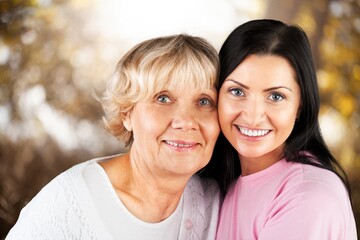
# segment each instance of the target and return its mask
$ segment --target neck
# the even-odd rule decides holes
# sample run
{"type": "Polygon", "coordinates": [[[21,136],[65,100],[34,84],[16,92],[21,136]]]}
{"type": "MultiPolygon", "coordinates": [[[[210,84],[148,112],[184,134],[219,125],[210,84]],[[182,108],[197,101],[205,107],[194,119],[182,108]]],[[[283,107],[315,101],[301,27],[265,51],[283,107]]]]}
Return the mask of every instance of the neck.
{"type": "Polygon", "coordinates": [[[250,175],[263,170],[266,169],[282,159],[283,157],[283,153],[282,148],[279,148],[267,154],[259,156],[253,157],[247,157],[239,155],[240,162],[241,168],[241,175],[244,176],[250,175]]]}
{"type": "Polygon", "coordinates": [[[144,166],[142,161],[136,161],[128,154],[124,154],[119,157],[114,159],[105,167],[103,166],[109,177],[115,189],[118,196],[122,202],[132,214],[143,221],[155,223],[162,221],[171,215],[176,209],[188,179],[184,179],[184,177],[178,178],[174,176],[162,176],[150,171],[148,167],[144,166]]]}

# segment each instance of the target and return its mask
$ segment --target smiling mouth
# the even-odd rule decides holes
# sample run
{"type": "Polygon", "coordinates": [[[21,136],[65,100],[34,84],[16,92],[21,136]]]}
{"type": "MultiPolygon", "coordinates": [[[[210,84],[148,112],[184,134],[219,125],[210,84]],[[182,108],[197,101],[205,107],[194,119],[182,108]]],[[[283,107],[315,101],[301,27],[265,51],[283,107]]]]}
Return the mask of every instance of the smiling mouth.
{"type": "Polygon", "coordinates": [[[193,143],[182,143],[171,141],[165,140],[164,142],[169,145],[174,147],[181,148],[191,148],[195,146],[197,144],[193,143]]]}
{"type": "Polygon", "coordinates": [[[243,135],[245,135],[251,137],[261,137],[266,135],[271,131],[269,130],[253,130],[246,128],[237,126],[237,127],[243,135]]]}

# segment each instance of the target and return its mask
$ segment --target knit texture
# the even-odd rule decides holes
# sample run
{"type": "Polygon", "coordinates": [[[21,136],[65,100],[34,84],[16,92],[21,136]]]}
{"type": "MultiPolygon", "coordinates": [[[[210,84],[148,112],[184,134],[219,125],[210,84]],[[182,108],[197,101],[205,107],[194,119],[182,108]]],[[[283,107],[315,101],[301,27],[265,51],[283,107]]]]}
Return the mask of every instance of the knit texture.
{"type": "MultiPolygon", "coordinates": [[[[88,192],[82,176],[82,171],[85,165],[95,161],[101,161],[103,158],[88,161],[77,165],[66,171],[58,176],[49,183],[25,206],[21,212],[18,220],[7,236],[5,240],[22,239],[33,239],[42,240],[49,239],[53,240],[60,239],[102,239],[123,239],[123,236],[111,236],[106,226],[101,222],[88,192]]],[[[179,236],[178,239],[194,240],[203,239],[215,239],[216,230],[219,207],[219,190],[217,184],[212,181],[201,179],[197,176],[193,176],[189,181],[184,192],[184,207],[179,236]]]]}

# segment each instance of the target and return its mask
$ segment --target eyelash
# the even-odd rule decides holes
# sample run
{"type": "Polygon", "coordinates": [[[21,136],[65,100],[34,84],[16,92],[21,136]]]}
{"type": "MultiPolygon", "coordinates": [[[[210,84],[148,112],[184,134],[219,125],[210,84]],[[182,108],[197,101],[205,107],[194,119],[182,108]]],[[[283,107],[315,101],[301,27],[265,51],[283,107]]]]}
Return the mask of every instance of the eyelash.
{"type": "MultiPolygon", "coordinates": [[[[271,92],[268,98],[268,99],[272,101],[276,102],[286,99],[284,95],[276,92],[271,92]],[[279,99],[274,99],[274,97],[276,97],[279,99]]],[[[243,90],[239,88],[230,88],[229,91],[232,95],[237,97],[244,96],[245,94],[243,90]]]]}
{"type": "Polygon", "coordinates": [[[170,97],[166,95],[159,95],[156,97],[156,101],[163,103],[167,103],[171,101],[170,97]],[[166,101],[160,100],[162,99],[166,99],[164,98],[168,99],[166,101]]]}
{"type": "Polygon", "coordinates": [[[206,98],[201,98],[199,101],[199,105],[202,106],[209,107],[213,107],[214,105],[214,103],[212,99],[206,98]],[[207,101],[207,103],[208,104],[204,105],[200,103],[204,101],[207,101]]]}
{"type": "MultiPolygon", "coordinates": [[[[211,99],[203,97],[204,98],[200,98],[198,102],[199,106],[210,107],[214,106],[214,101],[211,99]],[[204,104],[203,103],[204,101],[208,102],[204,104]]],[[[163,95],[159,95],[156,97],[156,101],[160,102],[161,103],[167,103],[171,102],[171,98],[169,96],[162,94],[163,95]]]]}
{"type": "Polygon", "coordinates": [[[282,94],[274,92],[275,93],[271,93],[269,96],[269,99],[272,101],[277,102],[285,99],[285,96],[282,94]],[[277,98],[281,98],[279,99],[274,99],[275,95],[277,98]]]}
{"type": "Polygon", "coordinates": [[[233,88],[229,89],[229,91],[232,95],[237,96],[243,96],[244,95],[244,91],[242,89],[238,88],[233,88]],[[236,94],[235,91],[240,92],[240,94],[236,94]]]}

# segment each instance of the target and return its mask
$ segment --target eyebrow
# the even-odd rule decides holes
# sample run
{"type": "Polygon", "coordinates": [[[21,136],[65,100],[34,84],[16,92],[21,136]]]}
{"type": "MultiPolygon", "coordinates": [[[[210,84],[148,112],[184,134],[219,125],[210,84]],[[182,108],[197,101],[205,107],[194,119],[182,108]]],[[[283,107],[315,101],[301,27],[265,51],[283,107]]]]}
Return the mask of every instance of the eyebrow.
{"type": "MultiPolygon", "coordinates": [[[[288,90],[292,92],[292,89],[288,88],[290,87],[282,86],[274,86],[276,87],[272,87],[270,88],[264,89],[264,92],[267,92],[283,88],[288,90]]],[[[232,79],[227,79],[223,82],[230,81],[242,87],[243,88],[249,90],[247,89],[251,89],[249,87],[239,82],[232,79]]]]}

